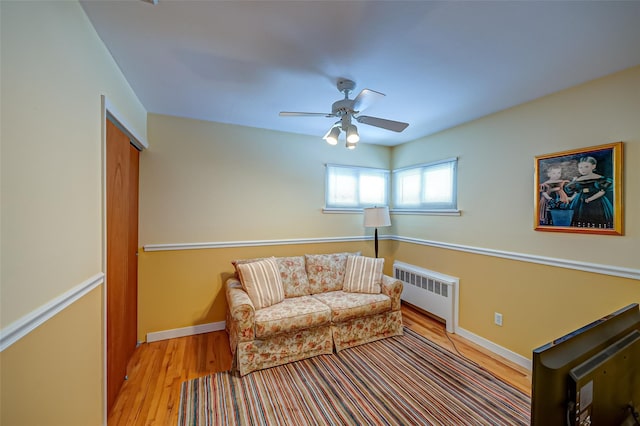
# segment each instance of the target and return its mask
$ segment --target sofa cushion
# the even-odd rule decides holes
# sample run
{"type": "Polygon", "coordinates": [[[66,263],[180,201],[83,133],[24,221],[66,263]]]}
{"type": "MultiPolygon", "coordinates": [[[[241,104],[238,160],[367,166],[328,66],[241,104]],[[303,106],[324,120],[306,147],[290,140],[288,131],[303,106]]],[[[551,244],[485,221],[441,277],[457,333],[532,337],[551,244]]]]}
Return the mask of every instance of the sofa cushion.
{"type": "Polygon", "coordinates": [[[288,298],[279,303],[255,312],[256,338],[265,338],[276,334],[293,332],[314,327],[330,324],[331,312],[329,307],[311,296],[300,296],[302,297],[288,298]]]}
{"type": "MultiPolygon", "coordinates": [[[[276,257],[275,259],[278,266],[283,287],[285,297],[295,297],[309,295],[309,285],[305,265],[305,260],[304,256],[295,256],[291,257],[276,257]]],[[[238,265],[264,260],[264,258],[256,258],[254,259],[240,259],[231,261],[240,279],[238,265]]]]}
{"type": "Polygon", "coordinates": [[[280,272],[285,294],[285,297],[294,297],[310,295],[308,278],[307,276],[304,256],[296,256],[294,257],[281,257],[276,259],[280,272]]]}
{"type": "Polygon", "coordinates": [[[350,320],[354,318],[369,316],[388,311],[391,309],[391,299],[385,294],[350,293],[342,291],[334,291],[325,293],[312,295],[318,300],[330,307],[331,311],[331,319],[332,323],[338,323],[350,320]]]}
{"type": "Polygon", "coordinates": [[[343,289],[345,292],[364,293],[369,293],[376,294],[381,292],[381,288],[384,263],[384,258],[373,258],[361,256],[349,256],[347,259],[343,289]]]}
{"type": "Polygon", "coordinates": [[[337,253],[333,254],[325,254],[305,255],[307,277],[308,275],[310,293],[315,294],[330,291],[342,290],[343,286],[344,276],[346,268],[347,257],[354,253],[337,253]]]}
{"type": "Polygon", "coordinates": [[[284,293],[279,271],[277,264],[273,258],[269,258],[264,260],[243,264],[239,264],[238,267],[240,278],[243,288],[247,293],[256,310],[264,308],[280,302],[284,299],[284,293]]]}

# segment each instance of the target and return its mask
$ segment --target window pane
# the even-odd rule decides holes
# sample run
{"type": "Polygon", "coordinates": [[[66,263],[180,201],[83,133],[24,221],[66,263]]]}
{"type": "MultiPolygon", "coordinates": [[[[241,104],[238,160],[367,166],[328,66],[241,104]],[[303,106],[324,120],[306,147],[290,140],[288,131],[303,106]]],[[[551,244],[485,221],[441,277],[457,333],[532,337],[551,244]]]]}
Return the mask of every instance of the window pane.
{"type": "Polygon", "coordinates": [[[433,210],[449,210],[457,208],[456,193],[456,168],[457,158],[432,164],[424,164],[411,167],[394,172],[394,209],[433,210]]]}
{"type": "Polygon", "coordinates": [[[353,205],[357,204],[356,200],[357,194],[356,187],[357,180],[352,176],[347,176],[343,175],[341,176],[337,176],[335,180],[335,200],[338,204],[349,205],[349,204],[353,205]]]}
{"type": "Polygon", "coordinates": [[[425,180],[424,189],[424,197],[423,201],[426,203],[451,203],[452,199],[452,172],[450,164],[443,164],[425,169],[424,176],[425,180]]]}
{"type": "Polygon", "coordinates": [[[421,186],[420,181],[420,170],[412,170],[400,174],[397,176],[396,195],[396,200],[399,205],[420,205],[420,190],[421,186]]]}
{"type": "Polygon", "coordinates": [[[328,201],[329,204],[334,205],[348,206],[357,204],[357,179],[352,170],[345,168],[333,168],[329,173],[329,177],[328,182],[331,189],[329,192],[328,201]]]}
{"type": "Polygon", "coordinates": [[[365,174],[360,177],[360,203],[364,205],[374,204],[381,205],[386,204],[385,195],[386,180],[383,175],[367,175],[365,174]]]}
{"type": "Polygon", "coordinates": [[[348,208],[348,209],[369,207],[373,205],[388,205],[388,191],[389,173],[387,170],[357,167],[327,165],[326,196],[326,208],[348,208]]]}

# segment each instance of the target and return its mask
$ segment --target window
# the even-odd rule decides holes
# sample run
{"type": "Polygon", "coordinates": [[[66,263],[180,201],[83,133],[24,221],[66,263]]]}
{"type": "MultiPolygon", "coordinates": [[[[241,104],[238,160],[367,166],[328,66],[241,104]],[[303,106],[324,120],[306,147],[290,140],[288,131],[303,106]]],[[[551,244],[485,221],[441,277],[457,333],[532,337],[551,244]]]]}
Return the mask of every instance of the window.
{"type": "Polygon", "coordinates": [[[365,207],[388,205],[389,171],[382,169],[346,166],[332,165],[328,164],[326,167],[326,196],[325,205],[328,210],[335,209],[342,210],[361,209],[365,207]]]}
{"type": "Polygon", "coordinates": [[[457,157],[437,162],[408,167],[394,171],[393,176],[394,210],[444,211],[457,211],[457,157]]]}

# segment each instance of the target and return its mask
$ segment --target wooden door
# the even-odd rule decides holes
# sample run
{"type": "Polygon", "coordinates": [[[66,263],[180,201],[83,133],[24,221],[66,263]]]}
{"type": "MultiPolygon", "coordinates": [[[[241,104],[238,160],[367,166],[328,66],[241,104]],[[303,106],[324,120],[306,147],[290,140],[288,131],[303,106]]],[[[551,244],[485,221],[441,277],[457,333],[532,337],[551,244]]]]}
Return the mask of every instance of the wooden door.
{"type": "Polygon", "coordinates": [[[107,119],[107,159],[106,163],[107,219],[107,270],[106,274],[107,296],[107,410],[110,411],[127,374],[127,365],[136,347],[137,335],[137,274],[138,210],[138,169],[139,153],[130,143],[129,138],[117,126],[107,119]]]}
{"type": "Polygon", "coordinates": [[[128,360],[137,346],[137,336],[138,330],[137,323],[138,301],[138,287],[137,282],[138,266],[137,262],[138,238],[138,198],[139,194],[138,190],[139,168],[139,152],[131,143],[129,146],[129,157],[130,155],[129,168],[129,235],[127,257],[128,255],[128,283],[127,287],[126,306],[127,311],[126,318],[131,322],[126,328],[129,353],[128,360]]]}

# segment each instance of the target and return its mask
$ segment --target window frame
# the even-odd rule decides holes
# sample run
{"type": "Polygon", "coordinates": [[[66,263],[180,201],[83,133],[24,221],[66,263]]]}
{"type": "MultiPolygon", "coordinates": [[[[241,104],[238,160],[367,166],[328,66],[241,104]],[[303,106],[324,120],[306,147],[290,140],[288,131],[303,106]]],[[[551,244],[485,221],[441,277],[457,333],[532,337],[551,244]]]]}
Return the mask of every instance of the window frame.
{"type": "Polygon", "coordinates": [[[377,206],[388,206],[390,201],[391,177],[391,171],[387,169],[362,166],[345,165],[339,164],[327,163],[325,166],[325,202],[323,212],[328,213],[341,213],[362,212],[364,208],[374,206],[372,203],[364,203],[359,199],[360,189],[360,182],[361,174],[365,176],[378,176],[382,174],[384,178],[384,202],[374,204],[377,206]],[[332,168],[350,169],[357,172],[358,184],[356,190],[358,197],[356,204],[350,205],[330,204],[330,196],[331,192],[330,177],[331,177],[330,170],[332,168]],[[366,171],[371,171],[375,172],[367,175],[366,171]]]}
{"type": "Polygon", "coordinates": [[[444,215],[460,215],[460,211],[458,207],[457,185],[458,157],[449,158],[432,162],[413,165],[396,169],[391,172],[392,177],[391,188],[393,203],[391,211],[396,214],[421,214],[444,215]],[[438,207],[438,203],[430,203],[424,202],[423,197],[425,183],[424,178],[426,170],[443,164],[451,164],[452,171],[451,194],[452,199],[451,203],[442,203],[442,207],[438,207]],[[420,178],[420,184],[419,193],[421,198],[419,204],[404,207],[398,205],[398,197],[400,193],[397,187],[398,183],[398,173],[406,172],[412,170],[418,171],[420,178]]]}

